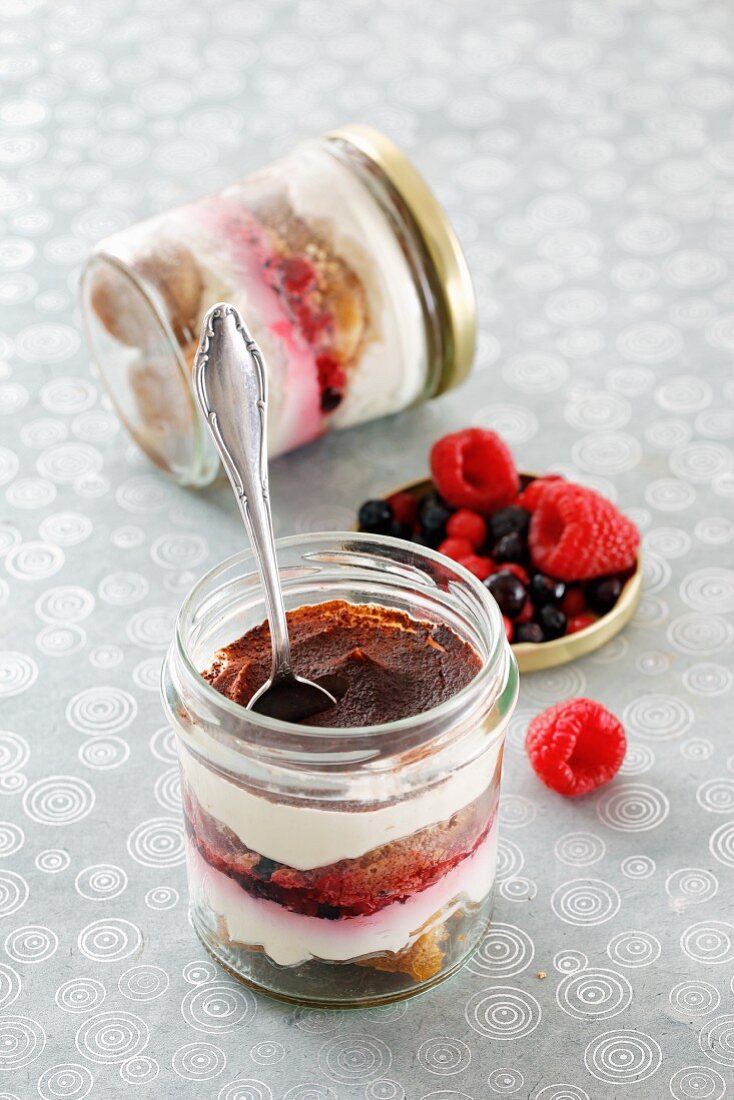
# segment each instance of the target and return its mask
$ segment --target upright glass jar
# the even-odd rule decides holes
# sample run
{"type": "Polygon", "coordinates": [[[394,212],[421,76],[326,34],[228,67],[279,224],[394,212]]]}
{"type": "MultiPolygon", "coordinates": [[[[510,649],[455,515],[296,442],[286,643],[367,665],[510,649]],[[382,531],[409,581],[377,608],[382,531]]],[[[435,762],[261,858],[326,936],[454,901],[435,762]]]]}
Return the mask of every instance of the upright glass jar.
{"type": "Polygon", "coordinates": [[[355,124],[302,144],[282,159],[217,194],[160,215],[102,241],[91,254],[82,279],[82,307],[90,350],[120,417],[146,454],[183,485],[209,484],[219,470],[217,456],[192,399],[190,373],[204,315],[220,299],[236,305],[263,351],[269,371],[271,455],[286,452],[333,428],[344,428],[398,411],[458,384],[470,369],[475,343],[475,300],[464,257],[444,212],[408,159],[382,133],[355,124]]]}
{"type": "Polygon", "coordinates": [[[500,775],[505,732],[517,698],[518,676],[498,608],[485,588],[463,568],[433,551],[377,536],[332,533],[291,537],[277,544],[287,610],[337,599],[359,604],[375,604],[448,626],[476,650],[482,665],[473,680],[442,704],[412,717],[372,727],[333,729],[286,724],[251,712],[218,692],[201,674],[216,652],[265,618],[262,590],[249,551],[224,561],[197,583],[182,607],[163,673],[163,704],[177,736],[182,777],[191,915],[204,946],[225,968],[251,986],[285,1000],[316,1005],[353,1006],[386,1003],[421,991],[451,975],[475,948],[490,918],[496,861],[500,775]]]}

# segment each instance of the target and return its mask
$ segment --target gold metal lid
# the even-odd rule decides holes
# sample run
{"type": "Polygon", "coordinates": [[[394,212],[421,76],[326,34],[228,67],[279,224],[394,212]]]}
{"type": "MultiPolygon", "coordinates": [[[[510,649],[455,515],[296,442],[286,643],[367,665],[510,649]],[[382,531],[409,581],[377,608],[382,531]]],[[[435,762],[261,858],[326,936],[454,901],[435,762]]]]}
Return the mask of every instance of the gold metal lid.
{"type": "Polygon", "coordinates": [[[389,139],[378,130],[362,124],[350,124],[325,134],[327,140],[340,140],[348,143],[377,165],[407,207],[427,254],[435,268],[436,276],[434,288],[444,320],[445,336],[440,374],[434,396],[460,384],[469,375],[476,347],[476,300],[467,263],[457,238],[445,212],[426,183],[405,154],[389,139]]]}

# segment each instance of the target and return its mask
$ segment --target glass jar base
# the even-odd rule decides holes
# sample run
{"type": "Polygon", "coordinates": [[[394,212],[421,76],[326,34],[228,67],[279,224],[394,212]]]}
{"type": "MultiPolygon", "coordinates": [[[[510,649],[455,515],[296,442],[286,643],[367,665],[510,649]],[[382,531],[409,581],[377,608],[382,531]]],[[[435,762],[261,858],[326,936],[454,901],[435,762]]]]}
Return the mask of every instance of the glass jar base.
{"type": "Polygon", "coordinates": [[[459,918],[461,929],[456,938],[461,945],[461,956],[426,981],[415,981],[400,973],[389,973],[351,963],[332,963],[315,960],[296,966],[281,966],[274,963],[261,951],[223,943],[207,925],[206,918],[197,911],[196,905],[190,906],[190,922],[206,951],[223,970],[254,992],[288,1004],[323,1009],[352,1009],[384,1006],[420,995],[449,979],[462,968],[488,927],[492,897],[492,892],[483,904],[472,911],[463,910],[459,918]],[[292,992],[287,989],[288,984],[293,986],[292,992]]]}

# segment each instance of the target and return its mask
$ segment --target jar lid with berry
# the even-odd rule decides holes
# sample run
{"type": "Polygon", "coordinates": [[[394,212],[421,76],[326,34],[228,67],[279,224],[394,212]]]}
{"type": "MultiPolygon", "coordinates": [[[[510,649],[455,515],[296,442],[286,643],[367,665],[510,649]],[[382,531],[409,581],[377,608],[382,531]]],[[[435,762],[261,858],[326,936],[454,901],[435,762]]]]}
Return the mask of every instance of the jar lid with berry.
{"type": "Polygon", "coordinates": [[[272,456],[289,451],[325,433],[395,413],[457,385],[469,372],[475,348],[475,299],[466,262],[443,209],[406,156],[380,132],[354,124],[300,144],[292,152],[222,191],[152,218],[98,243],[86,265],[82,281],[82,308],[91,354],[118,414],[137,443],[156,464],[182,484],[203,486],[215,479],[220,465],[193,399],[190,374],[204,316],[217,301],[229,301],[239,310],[264,354],[268,370],[270,401],[268,433],[272,456]]]}

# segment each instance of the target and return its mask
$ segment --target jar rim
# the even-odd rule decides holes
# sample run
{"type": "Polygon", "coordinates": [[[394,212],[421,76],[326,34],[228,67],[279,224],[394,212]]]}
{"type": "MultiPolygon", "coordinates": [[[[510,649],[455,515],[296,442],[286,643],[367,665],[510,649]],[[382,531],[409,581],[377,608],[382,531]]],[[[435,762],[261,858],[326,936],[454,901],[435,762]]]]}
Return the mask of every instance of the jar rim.
{"type": "Polygon", "coordinates": [[[441,372],[432,396],[437,396],[460,385],[468,376],[475,356],[477,337],[477,320],[476,297],[468,263],[448,215],[421,174],[403,150],[378,129],[361,123],[348,123],[323,135],[327,142],[345,142],[377,166],[405,204],[437,276],[436,289],[444,316],[448,339],[442,355],[441,372]]]}
{"type": "Polygon", "coordinates": [[[106,246],[117,238],[117,234],[101,242],[86,259],[80,275],[80,294],[82,323],[93,369],[102,382],[116,414],[132,439],[151,462],[180,485],[196,487],[207,483],[211,452],[190,384],[190,373],[184,360],[180,345],[173,332],[167,315],[144,278],[122,257],[106,246]],[[190,460],[178,470],[163,456],[151,447],[146,438],[129,419],[107,378],[108,365],[95,337],[93,317],[87,293],[95,268],[106,267],[128,283],[146,307],[148,320],[154,324],[162,337],[168,360],[175,368],[184,401],[189,412],[193,431],[190,460]]]}
{"type": "MultiPolygon", "coordinates": [[[[268,733],[292,737],[296,734],[306,742],[333,737],[338,733],[340,742],[381,741],[425,725],[439,722],[461,706],[482,693],[496,673],[499,661],[506,652],[511,656],[498,606],[486,587],[464,567],[434,550],[392,537],[373,534],[335,531],[300,534],[276,539],[276,549],[285,549],[318,543],[331,544],[340,540],[354,541],[358,539],[361,547],[405,549],[456,574],[456,578],[466,584],[477,599],[489,627],[488,654],[476,675],[460,690],[439,704],[410,716],[389,722],[364,726],[326,727],[290,723],[253,712],[220,692],[205,678],[190,656],[184,637],[184,626],[196,609],[203,589],[238,563],[251,563],[255,572],[254,553],[249,548],[225,559],[202,576],[191,589],[182,604],[176,620],[173,645],[187,675],[191,676],[205,698],[235,719],[246,720],[248,725],[268,733]]],[[[505,685],[504,681],[497,693],[498,698],[505,685]]]]}

